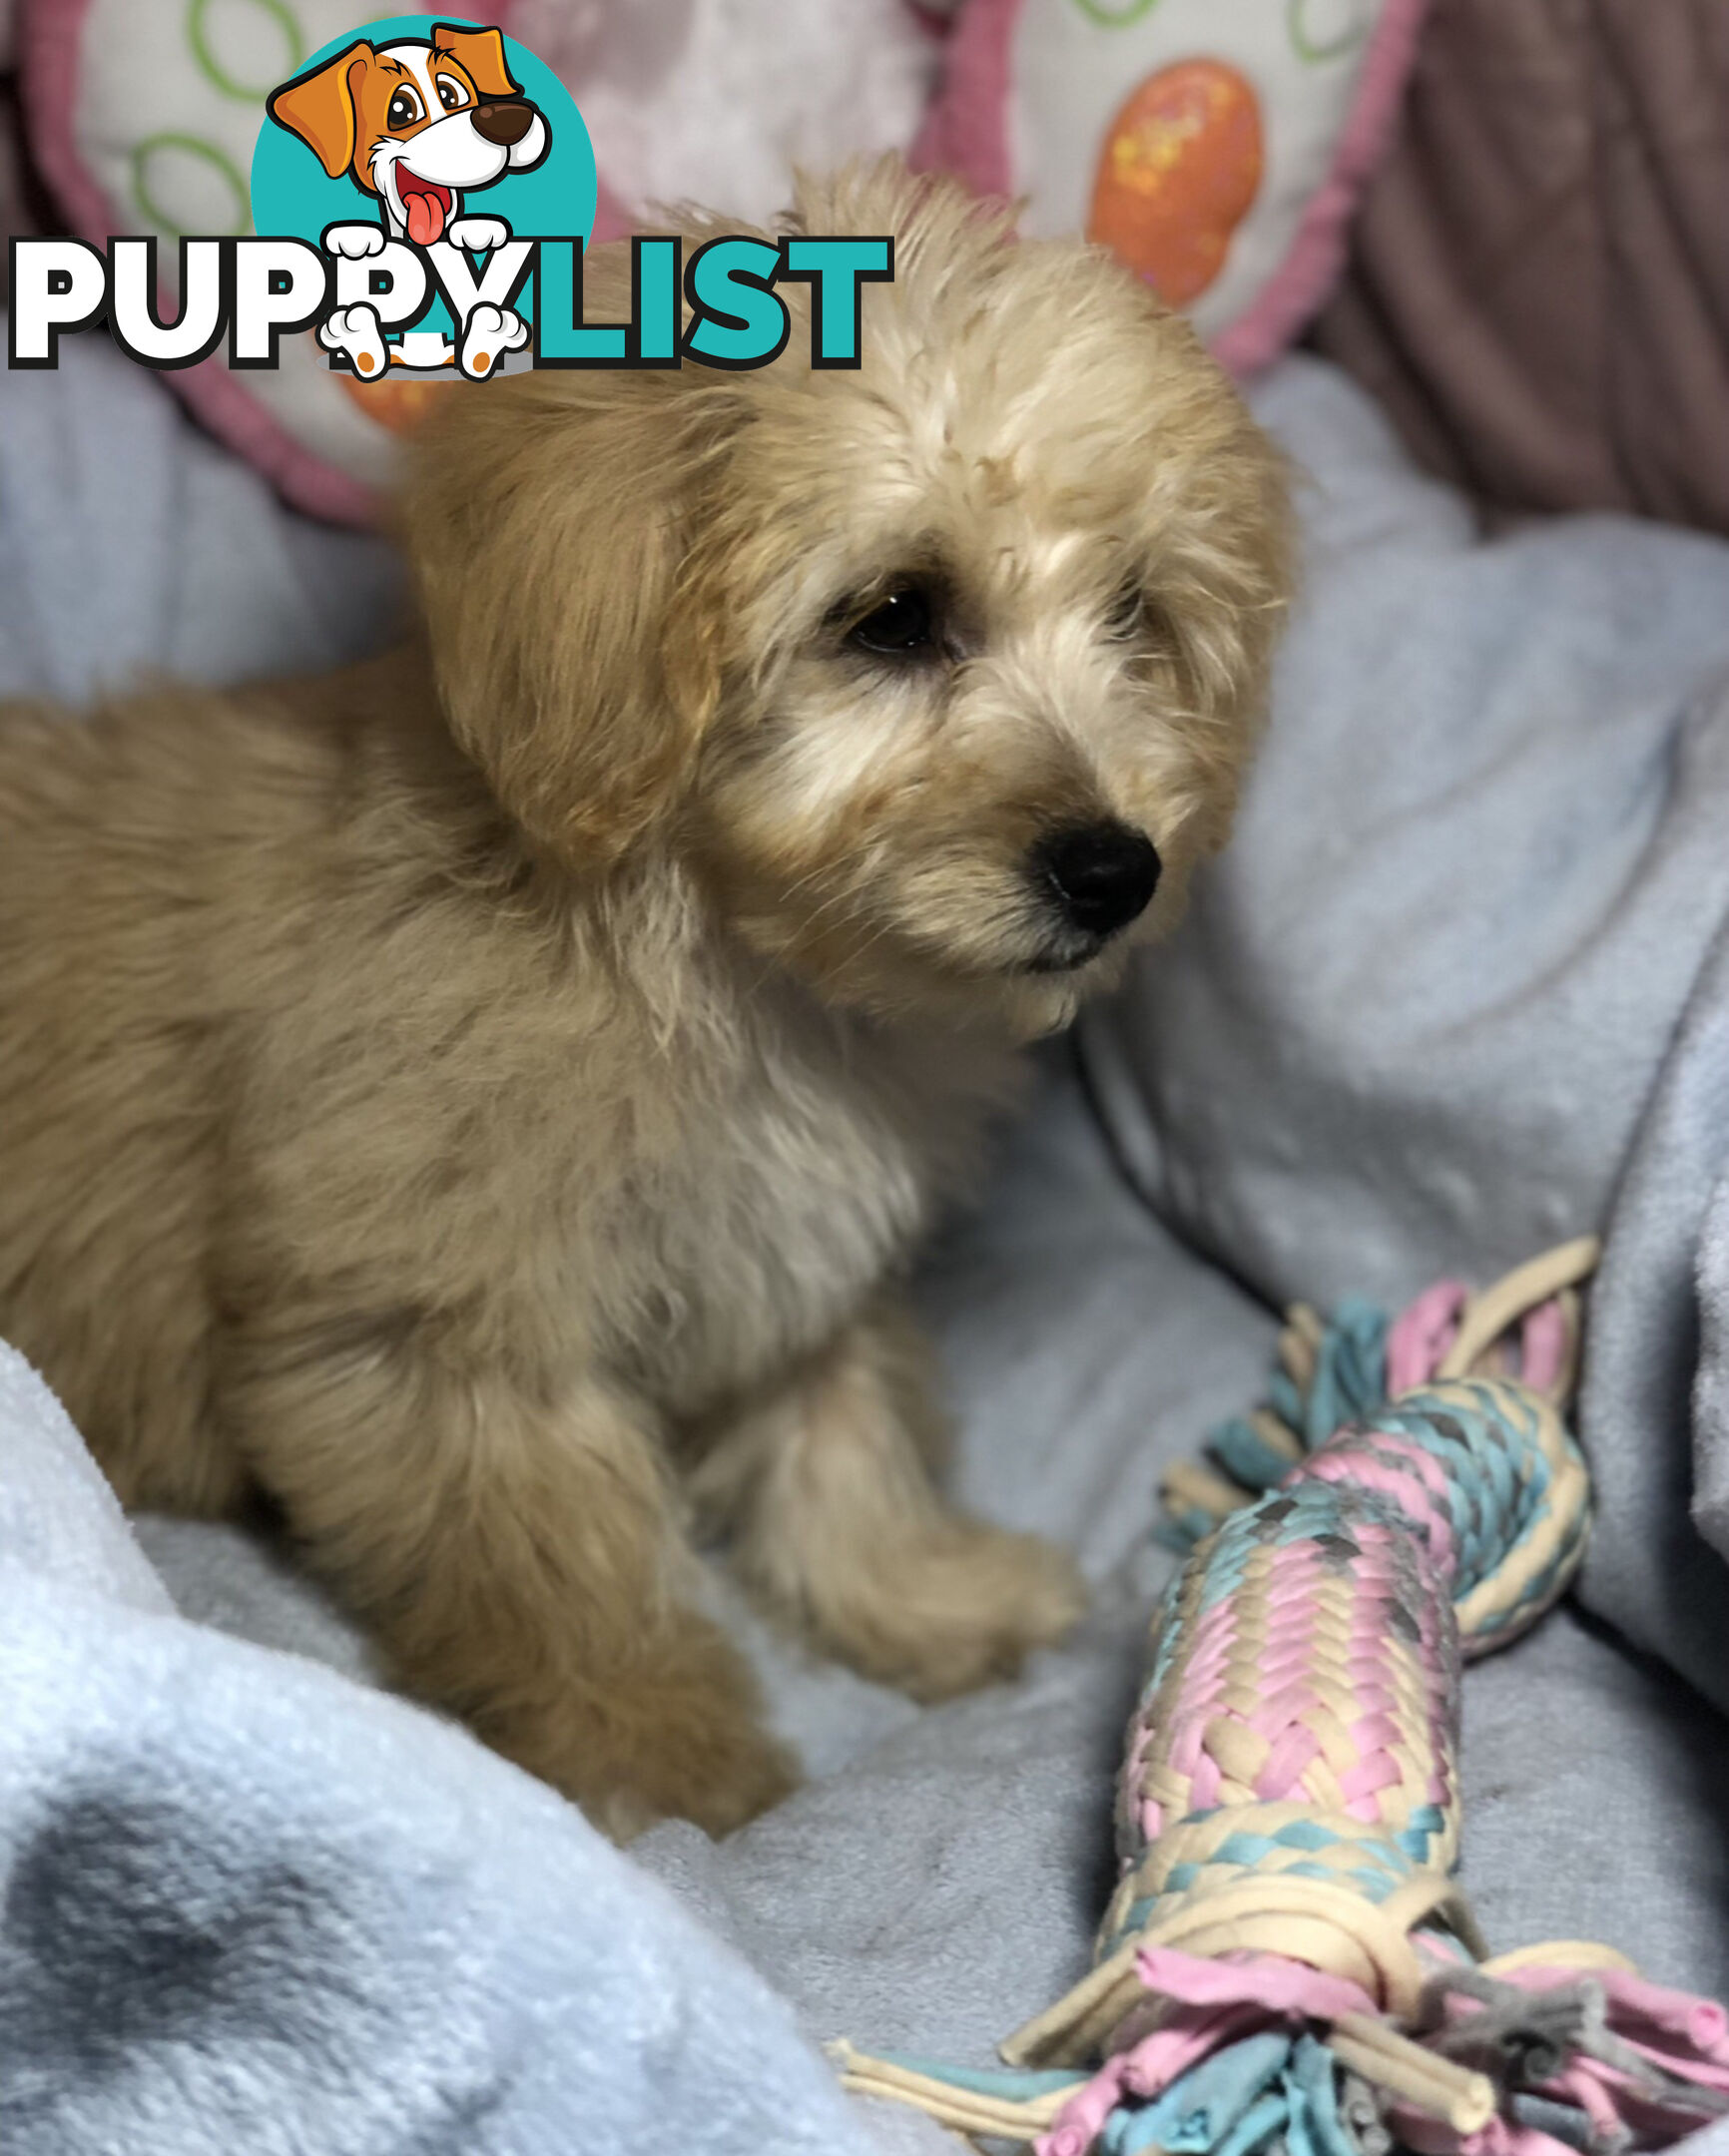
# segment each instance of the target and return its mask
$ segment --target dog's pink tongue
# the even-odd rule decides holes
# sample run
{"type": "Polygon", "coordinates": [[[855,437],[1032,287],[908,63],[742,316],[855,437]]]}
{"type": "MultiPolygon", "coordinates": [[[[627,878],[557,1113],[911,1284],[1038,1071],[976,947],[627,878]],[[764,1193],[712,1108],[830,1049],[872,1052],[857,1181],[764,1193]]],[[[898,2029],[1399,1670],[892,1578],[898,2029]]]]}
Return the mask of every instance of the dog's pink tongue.
{"type": "Polygon", "coordinates": [[[404,208],[409,239],[417,246],[428,247],[436,243],[440,236],[444,225],[443,205],[438,198],[416,190],[404,193],[404,208]]]}

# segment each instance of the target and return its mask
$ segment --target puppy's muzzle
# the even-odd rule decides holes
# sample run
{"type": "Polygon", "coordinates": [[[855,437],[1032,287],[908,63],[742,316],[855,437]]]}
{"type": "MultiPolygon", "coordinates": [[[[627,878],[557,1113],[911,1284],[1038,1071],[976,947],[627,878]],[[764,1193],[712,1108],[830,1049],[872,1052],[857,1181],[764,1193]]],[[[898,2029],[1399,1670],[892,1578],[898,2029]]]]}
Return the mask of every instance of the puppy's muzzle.
{"type": "Polygon", "coordinates": [[[1160,854],[1143,832],[1113,819],[1051,832],[1035,849],[1032,864],[1035,880],[1068,927],[1100,942],[1128,925],[1144,911],[1154,895],[1161,871],[1160,854]]]}
{"type": "Polygon", "coordinates": [[[536,108],[526,99],[493,99],[476,106],[473,116],[473,126],[482,139],[497,147],[507,148],[517,143],[526,135],[536,116],[536,108]]]}

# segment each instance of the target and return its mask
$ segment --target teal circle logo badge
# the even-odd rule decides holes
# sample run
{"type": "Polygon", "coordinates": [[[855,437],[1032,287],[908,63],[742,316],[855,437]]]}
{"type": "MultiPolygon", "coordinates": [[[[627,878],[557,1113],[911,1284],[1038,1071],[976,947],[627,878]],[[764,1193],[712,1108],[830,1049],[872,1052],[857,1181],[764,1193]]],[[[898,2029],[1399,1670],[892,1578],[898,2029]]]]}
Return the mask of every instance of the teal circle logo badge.
{"type": "Polygon", "coordinates": [[[257,235],[294,239],[321,250],[335,267],[338,299],[316,326],[331,366],[371,381],[396,373],[477,379],[530,359],[534,338],[536,242],[567,241],[579,257],[594,221],[598,182],[590,138],[573,100],[551,68],[497,27],[423,14],[379,19],[325,45],[269,97],[252,167],[253,225],[257,235]]]}

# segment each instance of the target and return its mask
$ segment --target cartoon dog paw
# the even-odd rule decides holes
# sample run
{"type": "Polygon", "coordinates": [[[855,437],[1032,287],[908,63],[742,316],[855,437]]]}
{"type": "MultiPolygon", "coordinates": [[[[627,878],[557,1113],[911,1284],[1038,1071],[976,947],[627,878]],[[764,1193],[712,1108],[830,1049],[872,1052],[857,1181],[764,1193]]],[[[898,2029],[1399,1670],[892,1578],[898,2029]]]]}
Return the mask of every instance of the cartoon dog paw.
{"type": "Polygon", "coordinates": [[[472,307],[464,325],[458,359],[462,374],[473,380],[483,380],[493,371],[507,351],[518,349],[528,341],[529,327],[514,310],[483,301],[472,307]]]}
{"type": "Polygon", "coordinates": [[[323,245],[327,251],[348,260],[360,260],[381,253],[387,237],[380,226],[363,224],[338,225],[327,228],[323,236],[323,245]]]}
{"type": "Polygon", "coordinates": [[[317,331],[319,342],[328,349],[347,354],[357,376],[368,381],[380,378],[386,370],[387,356],[376,309],[364,302],[335,310],[317,331]]]}
{"type": "Polygon", "coordinates": [[[504,244],[511,236],[510,226],[502,218],[480,215],[468,215],[453,221],[446,230],[445,239],[469,253],[486,253],[504,244]]]}

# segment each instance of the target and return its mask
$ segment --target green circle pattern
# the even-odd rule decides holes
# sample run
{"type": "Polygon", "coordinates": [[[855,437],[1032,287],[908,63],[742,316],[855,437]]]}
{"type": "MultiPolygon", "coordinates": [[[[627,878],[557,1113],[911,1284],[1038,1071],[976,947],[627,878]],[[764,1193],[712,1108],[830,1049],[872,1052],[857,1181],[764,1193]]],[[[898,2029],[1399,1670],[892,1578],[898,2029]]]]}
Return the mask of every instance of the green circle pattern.
{"type": "Polygon", "coordinates": [[[185,236],[185,231],[163,210],[151,191],[148,168],[152,157],[164,150],[177,149],[198,158],[214,169],[229,186],[235,201],[234,221],[226,230],[231,236],[243,236],[251,230],[250,188],[232,160],[214,144],[184,133],[170,131],[152,135],[135,146],[132,152],[132,190],[135,201],[146,222],[175,241],[185,236]]]}
{"type": "Polygon", "coordinates": [[[288,54],[288,66],[270,82],[255,86],[242,83],[229,74],[217,58],[207,35],[206,18],[214,0],[190,0],[186,23],[188,41],[192,54],[203,75],[221,94],[246,103],[261,103],[279,83],[288,79],[299,68],[306,50],[300,26],[284,0],[252,0],[283,30],[288,54]]]}
{"type": "MultiPolygon", "coordinates": [[[[225,232],[241,238],[253,229],[249,183],[232,159],[217,143],[180,131],[162,131],[139,141],[131,151],[131,193],[144,221],[172,240],[185,237],[184,229],[165,211],[152,186],[150,165],[163,151],[178,151],[199,160],[220,176],[234,205],[225,232]]],[[[189,0],[184,22],[187,45],[202,76],[221,96],[259,107],[274,88],[299,68],[307,49],[300,25],[286,0],[253,0],[283,33],[286,65],[268,82],[255,85],[240,81],[219,61],[209,35],[208,16],[214,0],[189,0]]]]}
{"type": "Polygon", "coordinates": [[[1127,28],[1142,19],[1159,4],[1159,0],[1074,0],[1080,11],[1101,28],[1127,28]]]}
{"type": "Polygon", "coordinates": [[[1290,41],[1298,57],[1307,64],[1317,65],[1341,58],[1361,44],[1366,34],[1366,26],[1361,23],[1349,28],[1333,39],[1318,41],[1311,39],[1305,27],[1305,18],[1308,0],[1288,0],[1287,19],[1290,41]]]}
{"type": "MultiPolygon", "coordinates": [[[[1311,39],[1304,24],[1308,0],[1287,0],[1287,24],[1290,41],[1297,56],[1306,63],[1316,66],[1342,57],[1361,44],[1367,32],[1363,25],[1353,26],[1331,40],[1311,39]]],[[[1159,4],[1159,0],[1074,0],[1074,4],[1092,23],[1107,29],[1127,28],[1143,20],[1159,4]]]]}

